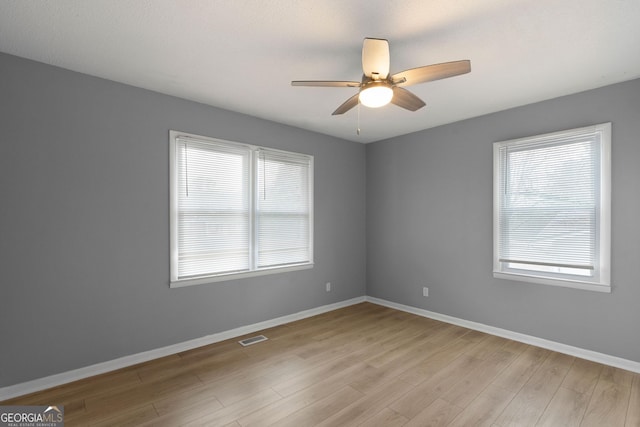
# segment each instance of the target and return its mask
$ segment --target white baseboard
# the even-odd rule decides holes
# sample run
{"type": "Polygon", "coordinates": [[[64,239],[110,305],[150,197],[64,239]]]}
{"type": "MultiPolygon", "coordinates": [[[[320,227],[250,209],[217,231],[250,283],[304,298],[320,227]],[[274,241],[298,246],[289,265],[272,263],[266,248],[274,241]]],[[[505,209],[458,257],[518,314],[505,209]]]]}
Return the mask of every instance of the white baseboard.
{"type": "Polygon", "coordinates": [[[422,309],[393,302],[373,297],[366,296],[365,301],[391,308],[459,326],[479,331],[558,352],[633,372],[640,373],[640,362],[633,361],[593,351],[556,342],[487,325],[458,318],[422,309]]]}
{"type": "Polygon", "coordinates": [[[544,348],[588,360],[638,373],[640,373],[640,363],[633,361],[544,339],[482,324],[422,309],[368,296],[362,296],[253,324],[156,349],[123,357],[70,371],[22,383],[0,388],[0,401],[24,395],[115,370],[222,341],[320,314],[363,302],[368,302],[471,329],[544,348]]]}
{"type": "Polygon", "coordinates": [[[9,399],[86,378],[174,354],[266,329],[360,303],[365,301],[366,297],[362,296],[332,304],[322,306],[292,314],[245,326],[168,346],[123,357],[116,359],[22,383],[0,388],[0,401],[9,399]]]}

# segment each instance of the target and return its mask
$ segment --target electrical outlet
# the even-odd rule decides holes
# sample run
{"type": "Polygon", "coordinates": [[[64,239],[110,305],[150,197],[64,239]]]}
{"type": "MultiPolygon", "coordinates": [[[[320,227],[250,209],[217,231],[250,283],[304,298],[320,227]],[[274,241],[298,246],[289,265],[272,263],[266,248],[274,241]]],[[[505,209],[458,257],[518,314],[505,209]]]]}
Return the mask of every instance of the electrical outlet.
{"type": "Polygon", "coordinates": [[[424,297],[428,297],[429,295],[429,291],[428,287],[423,287],[423,295],[424,297]]]}
{"type": "Polygon", "coordinates": [[[326,286],[326,292],[330,292],[331,290],[331,283],[329,282],[327,282],[325,286],[326,286]]]}

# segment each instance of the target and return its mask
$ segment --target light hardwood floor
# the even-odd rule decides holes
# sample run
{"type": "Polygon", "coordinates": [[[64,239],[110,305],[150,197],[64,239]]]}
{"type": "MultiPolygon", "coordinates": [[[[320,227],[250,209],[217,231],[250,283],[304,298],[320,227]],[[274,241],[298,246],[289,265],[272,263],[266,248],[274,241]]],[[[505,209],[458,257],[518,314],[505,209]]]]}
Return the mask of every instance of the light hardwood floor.
{"type": "Polygon", "coordinates": [[[66,425],[123,426],[127,425],[172,426],[182,425],[243,426],[438,426],[574,426],[622,427],[640,426],[640,375],[539,348],[368,303],[363,303],[260,332],[270,340],[243,348],[233,339],[0,403],[23,405],[64,405],[66,425]]]}

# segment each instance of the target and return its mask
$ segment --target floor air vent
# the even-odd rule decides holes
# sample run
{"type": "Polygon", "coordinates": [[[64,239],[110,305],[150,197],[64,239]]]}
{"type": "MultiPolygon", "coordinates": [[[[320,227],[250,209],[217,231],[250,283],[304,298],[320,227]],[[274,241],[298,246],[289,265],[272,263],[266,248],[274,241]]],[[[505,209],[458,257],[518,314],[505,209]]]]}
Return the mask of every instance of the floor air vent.
{"type": "Polygon", "coordinates": [[[259,335],[254,337],[248,338],[238,341],[242,346],[247,346],[261,342],[267,340],[268,338],[263,335],[259,335]]]}

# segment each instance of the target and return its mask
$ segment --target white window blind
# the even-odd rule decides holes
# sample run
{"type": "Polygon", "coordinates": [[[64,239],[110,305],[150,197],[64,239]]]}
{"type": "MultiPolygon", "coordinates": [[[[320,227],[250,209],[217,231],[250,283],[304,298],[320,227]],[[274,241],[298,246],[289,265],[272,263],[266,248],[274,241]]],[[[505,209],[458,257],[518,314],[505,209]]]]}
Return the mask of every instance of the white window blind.
{"type": "Polygon", "coordinates": [[[607,124],[536,137],[494,144],[494,159],[496,166],[494,173],[494,247],[494,273],[536,277],[555,280],[608,286],[609,223],[608,180],[609,168],[602,166],[608,162],[608,134],[611,124],[607,124]]]}
{"type": "Polygon", "coordinates": [[[178,139],[176,148],[178,176],[178,200],[177,221],[178,243],[178,278],[186,278],[214,273],[229,273],[249,270],[249,189],[249,150],[223,146],[211,143],[204,143],[184,138],[178,139]]]}
{"type": "Polygon", "coordinates": [[[310,163],[308,157],[294,156],[262,150],[258,152],[258,173],[257,230],[257,262],[258,268],[308,262],[310,258],[310,224],[311,198],[309,197],[310,163]]]}
{"type": "Polygon", "coordinates": [[[172,132],[170,136],[171,146],[171,284],[182,282],[205,283],[211,279],[241,277],[258,274],[262,271],[274,272],[280,268],[312,264],[312,157],[305,155],[172,132]]]}

